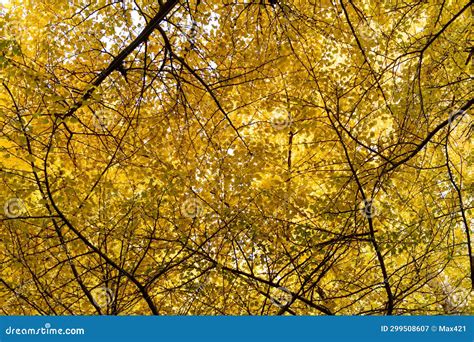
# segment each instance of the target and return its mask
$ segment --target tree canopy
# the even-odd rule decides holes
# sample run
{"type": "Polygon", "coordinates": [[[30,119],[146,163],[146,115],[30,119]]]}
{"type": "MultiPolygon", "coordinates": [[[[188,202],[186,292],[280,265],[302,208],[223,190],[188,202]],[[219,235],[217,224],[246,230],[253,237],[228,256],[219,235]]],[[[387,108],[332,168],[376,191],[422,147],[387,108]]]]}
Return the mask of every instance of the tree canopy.
{"type": "Polygon", "coordinates": [[[0,290],[1,314],[67,315],[90,314],[304,315],[459,314],[473,312],[474,259],[472,249],[474,191],[472,95],[470,1],[276,0],[162,1],[140,0],[9,0],[0,4],[0,290]]]}

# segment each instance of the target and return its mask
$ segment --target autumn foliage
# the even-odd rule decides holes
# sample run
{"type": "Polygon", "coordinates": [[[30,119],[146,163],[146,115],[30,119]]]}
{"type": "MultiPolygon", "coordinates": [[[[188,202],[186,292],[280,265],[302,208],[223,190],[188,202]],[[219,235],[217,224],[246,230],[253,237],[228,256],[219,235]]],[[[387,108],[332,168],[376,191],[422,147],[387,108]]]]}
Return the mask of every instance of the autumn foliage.
{"type": "Polygon", "coordinates": [[[471,37],[469,1],[278,0],[161,1],[11,0],[0,6],[0,313],[6,315],[132,314],[263,315],[472,314],[474,197],[471,37]]]}

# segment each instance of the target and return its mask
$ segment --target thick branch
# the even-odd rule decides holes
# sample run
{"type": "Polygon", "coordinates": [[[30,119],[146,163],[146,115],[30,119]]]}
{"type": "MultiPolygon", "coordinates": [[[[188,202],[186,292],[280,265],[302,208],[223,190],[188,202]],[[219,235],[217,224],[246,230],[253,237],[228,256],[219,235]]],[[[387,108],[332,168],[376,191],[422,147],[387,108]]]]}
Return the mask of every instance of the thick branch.
{"type": "Polygon", "coordinates": [[[66,114],[62,115],[62,118],[72,116],[84,103],[84,102],[90,98],[95,90],[110,74],[121,66],[126,57],[140,45],[147,40],[150,35],[158,26],[169,13],[179,2],[178,0],[170,0],[161,6],[159,11],[150,21],[132,43],[131,43],[116,56],[105,70],[103,70],[91,85],[91,86],[84,94],[79,101],[74,104],[66,114]]]}

